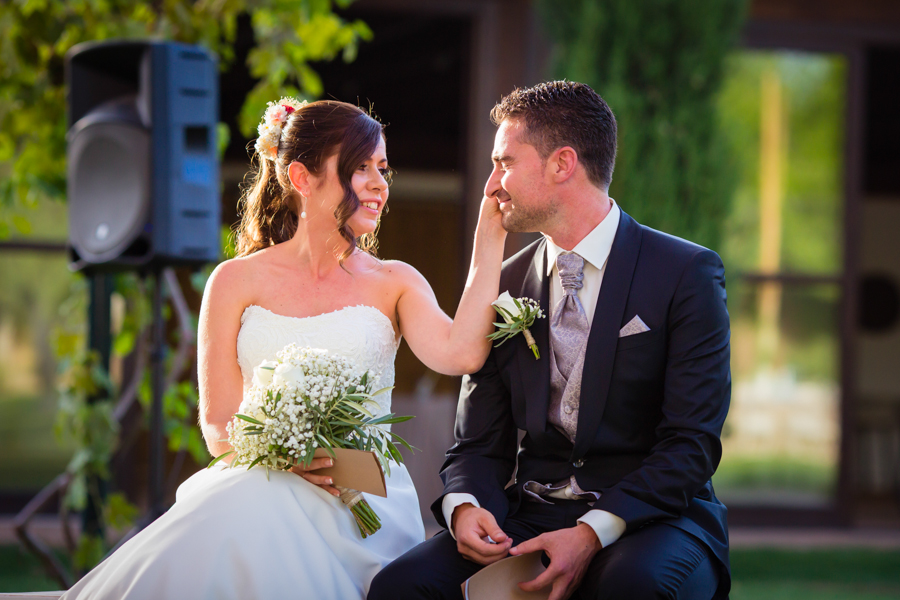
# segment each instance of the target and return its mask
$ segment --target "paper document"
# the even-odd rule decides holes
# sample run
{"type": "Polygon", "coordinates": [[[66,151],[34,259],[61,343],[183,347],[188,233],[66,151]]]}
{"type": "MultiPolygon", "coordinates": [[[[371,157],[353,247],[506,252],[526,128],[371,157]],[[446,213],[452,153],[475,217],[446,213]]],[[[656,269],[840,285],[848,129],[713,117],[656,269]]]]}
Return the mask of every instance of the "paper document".
{"type": "Polygon", "coordinates": [[[546,600],[549,596],[553,586],[549,585],[536,592],[525,592],[518,587],[518,583],[530,581],[539,576],[545,569],[541,561],[541,551],[518,556],[511,556],[485,567],[462,584],[462,589],[465,600],[546,600]]]}
{"type": "MultiPolygon", "coordinates": [[[[333,479],[335,485],[383,497],[387,497],[384,474],[374,452],[349,449],[332,448],[335,455],[334,466],[316,470],[314,474],[329,476],[333,479]]],[[[331,456],[324,448],[317,448],[314,455],[315,458],[326,458],[331,456]]]]}

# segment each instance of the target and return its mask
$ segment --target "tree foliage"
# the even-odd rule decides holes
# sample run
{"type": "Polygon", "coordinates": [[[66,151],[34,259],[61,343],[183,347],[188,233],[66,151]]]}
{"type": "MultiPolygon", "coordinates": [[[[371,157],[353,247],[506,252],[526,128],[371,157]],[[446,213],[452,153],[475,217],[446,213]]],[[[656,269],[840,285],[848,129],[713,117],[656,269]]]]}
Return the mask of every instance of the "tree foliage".
{"type": "Polygon", "coordinates": [[[259,80],[245,100],[240,119],[243,134],[251,134],[267,102],[286,94],[315,97],[322,93],[322,82],[307,63],[318,60],[329,60],[339,55],[352,61],[360,40],[371,39],[371,30],[361,21],[346,22],[333,11],[348,6],[353,0],[8,0],[0,3],[0,125],[0,238],[8,236],[11,224],[22,233],[30,233],[23,209],[36,206],[41,199],[65,200],[65,108],[64,61],[66,52],[77,43],[113,39],[163,39],[203,45],[219,56],[223,69],[234,60],[233,45],[240,15],[249,14],[256,43],[246,60],[252,76],[259,80]]]}
{"type": "Polygon", "coordinates": [[[716,98],[720,87],[726,55],[734,44],[744,18],[746,0],[562,0],[541,0],[544,21],[555,43],[557,75],[589,84],[608,101],[619,123],[618,158],[610,194],[622,202],[624,208],[642,223],[714,248],[719,247],[722,225],[727,215],[734,188],[733,171],[717,119],[716,98]]]}

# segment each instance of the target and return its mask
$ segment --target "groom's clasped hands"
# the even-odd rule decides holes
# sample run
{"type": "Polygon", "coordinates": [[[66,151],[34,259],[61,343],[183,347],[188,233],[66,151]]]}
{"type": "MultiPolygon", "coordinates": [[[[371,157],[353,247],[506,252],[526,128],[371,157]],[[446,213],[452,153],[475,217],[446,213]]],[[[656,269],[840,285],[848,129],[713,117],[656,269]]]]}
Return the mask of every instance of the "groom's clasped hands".
{"type": "Polygon", "coordinates": [[[522,582],[518,585],[523,591],[532,592],[553,585],[549,600],[560,600],[570,597],[580,584],[593,557],[603,547],[591,527],[584,524],[545,533],[514,546],[514,540],[505,534],[489,511],[465,503],[454,510],[451,528],[455,534],[459,553],[468,560],[487,566],[510,555],[517,556],[542,551],[550,558],[550,564],[543,573],[531,581],[522,582]]]}

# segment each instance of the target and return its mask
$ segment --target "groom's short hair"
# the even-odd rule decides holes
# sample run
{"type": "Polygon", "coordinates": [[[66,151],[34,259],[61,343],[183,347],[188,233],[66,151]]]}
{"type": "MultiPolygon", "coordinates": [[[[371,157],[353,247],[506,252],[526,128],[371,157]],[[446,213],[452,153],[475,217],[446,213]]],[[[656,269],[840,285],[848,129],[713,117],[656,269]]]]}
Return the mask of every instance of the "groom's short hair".
{"type": "Polygon", "coordinates": [[[543,161],[558,148],[569,146],[575,150],[591,182],[607,190],[611,181],[615,161],[617,127],[615,117],[606,102],[587,84],[562,80],[542,83],[529,88],[515,90],[503,98],[491,111],[491,121],[498,126],[506,119],[523,119],[525,126],[523,141],[535,147],[543,161]]]}

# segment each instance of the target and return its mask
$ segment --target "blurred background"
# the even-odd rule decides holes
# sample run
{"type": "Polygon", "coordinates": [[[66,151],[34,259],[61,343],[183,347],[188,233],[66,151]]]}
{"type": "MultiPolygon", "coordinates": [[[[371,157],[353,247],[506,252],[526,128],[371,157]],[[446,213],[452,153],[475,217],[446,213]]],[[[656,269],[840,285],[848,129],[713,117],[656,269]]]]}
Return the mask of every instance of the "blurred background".
{"type": "MultiPolygon", "coordinates": [[[[900,532],[900,3],[890,0],[710,0],[703,2],[596,0],[378,0],[233,3],[183,2],[164,8],[121,0],[103,4],[13,1],[0,7],[0,347],[0,510],[8,524],[23,526],[22,512],[43,488],[46,496],[28,515],[28,524],[90,563],[84,543],[62,538],[54,516],[61,512],[77,534],[91,493],[71,489],[71,482],[102,480],[101,533],[115,540],[147,507],[147,441],[141,409],[151,401],[142,360],[153,282],[133,273],[105,276],[109,306],[108,396],[113,406],[131,381],[137,381],[134,408],[113,418],[78,412],[73,399],[97,398],[106,384],[74,384],[80,375],[94,381],[83,351],[90,345],[89,309],[98,283],[69,269],[64,55],[74,43],[96,39],[169,39],[202,45],[218,55],[222,259],[230,252],[227,231],[236,220],[239,186],[249,168],[247,147],[266,102],[288,93],[308,98],[335,98],[372,108],[386,126],[389,160],[396,172],[379,237],[381,257],[410,262],[429,280],[443,309],[453,315],[463,285],[494,132],[487,115],[496,101],[514,88],[561,77],[588,82],[609,102],[619,121],[619,154],[611,194],[635,219],[713,248],[725,262],[732,330],[733,401],[723,434],[724,457],[713,481],[733,526],[900,532]],[[51,486],[66,471],[71,481],[51,486]]],[[[195,315],[210,266],[171,269],[164,297],[171,384],[166,394],[166,495],[171,502],[176,485],[209,459],[196,431],[192,317],[178,317],[181,302],[195,315]],[[179,350],[192,356],[175,370],[179,350]]],[[[422,451],[408,458],[424,510],[441,491],[438,471],[452,434],[459,380],[429,372],[403,344],[398,355],[394,409],[418,418],[396,428],[422,451]]],[[[854,558],[857,570],[884,563],[886,572],[900,567],[894,558],[854,558]]],[[[506,252],[513,254],[534,237],[512,234],[506,252]]],[[[888,598],[900,593],[900,580],[881,581],[888,598]]],[[[752,556],[744,564],[748,574],[765,572],[752,556]]]]}

